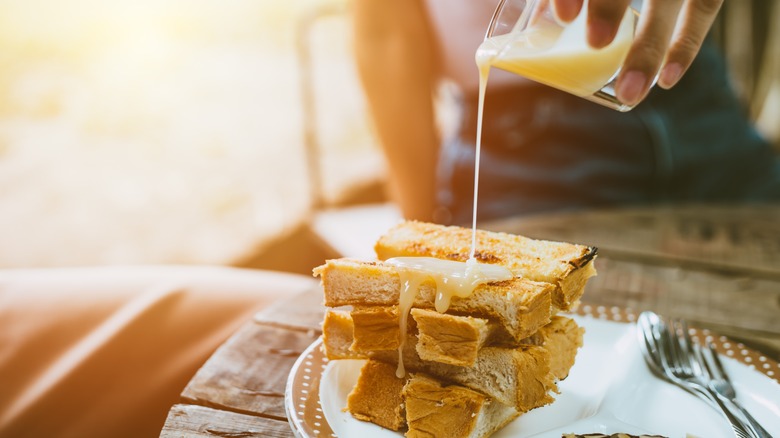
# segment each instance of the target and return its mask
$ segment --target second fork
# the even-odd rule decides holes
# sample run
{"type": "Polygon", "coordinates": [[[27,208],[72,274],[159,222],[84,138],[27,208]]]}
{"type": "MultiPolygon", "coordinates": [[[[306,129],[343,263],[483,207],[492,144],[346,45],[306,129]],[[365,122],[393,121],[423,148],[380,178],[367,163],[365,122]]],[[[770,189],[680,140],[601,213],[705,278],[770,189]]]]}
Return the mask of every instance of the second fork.
{"type": "Polygon", "coordinates": [[[736,392],[732,384],[721,363],[717,352],[712,345],[707,343],[703,346],[696,343],[696,356],[703,365],[704,371],[708,374],[709,382],[709,387],[718,397],[722,397],[725,401],[729,403],[746,419],[748,424],[752,427],[756,435],[761,438],[772,438],[768,431],[761,426],[760,424],[737,400],[736,392]]]}
{"type": "Polygon", "coordinates": [[[656,375],[698,396],[720,411],[729,423],[737,438],[758,438],[740,417],[734,415],[730,410],[706,385],[702,384],[699,378],[693,371],[697,366],[688,348],[689,342],[677,336],[676,330],[671,330],[663,320],[656,314],[652,312],[642,312],[637,323],[643,338],[641,344],[647,362],[656,375]]]}

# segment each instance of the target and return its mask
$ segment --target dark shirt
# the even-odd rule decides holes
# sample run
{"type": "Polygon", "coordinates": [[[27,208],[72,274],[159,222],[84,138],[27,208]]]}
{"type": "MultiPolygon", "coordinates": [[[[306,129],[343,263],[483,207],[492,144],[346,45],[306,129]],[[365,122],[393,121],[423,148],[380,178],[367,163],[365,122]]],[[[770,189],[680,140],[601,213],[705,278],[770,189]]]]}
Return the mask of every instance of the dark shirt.
{"type": "MultiPolygon", "coordinates": [[[[480,176],[479,219],[490,219],[535,212],[634,204],[692,202],[780,201],[780,162],[767,142],[753,128],[729,81],[724,61],[713,44],[705,44],[694,63],[680,82],[669,91],[656,86],[644,101],[629,113],[621,113],[542,85],[535,85],[489,90],[485,105],[480,176]]],[[[477,111],[477,95],[465,95],[460,98],[464,117],[458,134],[443,143],[439,172],[439,201],[451,214],[453,223],[468,223],[471,218],[477,111]]]]}

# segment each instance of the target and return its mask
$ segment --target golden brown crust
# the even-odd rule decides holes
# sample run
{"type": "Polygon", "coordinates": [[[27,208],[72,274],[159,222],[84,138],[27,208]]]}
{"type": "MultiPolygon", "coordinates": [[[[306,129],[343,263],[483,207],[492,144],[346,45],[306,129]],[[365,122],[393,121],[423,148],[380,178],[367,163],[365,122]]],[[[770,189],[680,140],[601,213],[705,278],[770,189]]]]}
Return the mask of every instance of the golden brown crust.
{"type": "MultiPolygon", "coordinates": [[[[480,262],[505,266],[517,275],[536,281],[546,282],[557,286],[553,293],[553,304],[565,311],[569,310],[582,293],[582,288],[576,288],[578,282],[571,284],[566,281],[567,277],[593,263],[598,248],[567,243],[532,239],[517,235],[481,230],[477,230],[477,241],[475,257],[480,262]]],[[[472,229],[453,226],[446,226],[414,221],[405,221],[395,226],[379,239],[375,246],[377,257],[381,260],[403,256],[426,256],[459,261],[466,261],[470,255],[472,239],[472,229]]],[[[588,270],[589,275],[595,275],[595,270],[588,270]]]]}
{"type": "Polygon", "coordinates": [[[459,316],[442,314],[434,310],[424,309],[411,309],[411,315],[416,323],[418,331],[418,340],[416,348],[421,359],[460,366],[473,366],[477,359],[478,352],[486,343],[491,333],[498,329],[486,319],[467,316],[459,316]]]}
{"type": "MultiPolygon", "coordinates": [[[[514,273],[514,279],[480,285],[466,298],[453,298],[447,313],[433,311],[437,284],[431,279],[420,286],[409,314],[406,337],[400,336],[398,305],[401,289],[401,280],[397,267],[380,261],[370,262],[346,259],[330,260],[313,270],[315,275],[321,277],[326,307],[352,306],[351,312],[328,310],[323,328],[325,350],[328,359],[363,358],[368,360],[348,401],[348,408],[355,417],[394,430],[401,430],[409,419],[409,437],[449,436],[467,438],[485,438],[521,413],[552,402],[558,380],[567,376],[582,343],[583,331],[573,320],[554,314],[576,307],[590,277],[594,275],[595,248],[565,243],[543,241],[501,233],[478,231],[476,257],[480,262],[504,265],[514,273]],[[415,377],[398,379],[395,374],[399,358],[399,346],[404,366],[415,377]]],[[[425,256],[466,262],[471,248],[471,229],[405,221],[391,230],[376,243],[379,260],[400,256],[425,256]]]]}
{"type": "MultiPolygon", "coordinates": [[[[448,313],[483,317],[497,321],[512,338],[518,341],[529,336],[541,327],[549,322],[551,314],[551,296],[554,286],[548,283],[537,282],[518,277],[507,281],[490,283],[478,286],[471,295],[465,298],[453,297],[448,313]]],[[[323,265],[315,269],[315,273],[321,277],[323,288],[325,305],[329,307],[352,306],[390,306],[397,305],[400,297],[401,281],[396,267],[380,262],[367,262],[349,259],[329,260],[323,265]]],[[[436,288],[434,281],[422,282],[413,306],[417,308],[434,308],[436,288]]]]}
{"type": "MultiPolygon", "coordinates": [[[[557,391],[556,380],[550,369],[550,353],[543,347],[525,345],[517,348],[483,347],[473,367],[463,367],[421,360],[416,350],[416,335],[408,335],[402,354],[407,371],[427,373],[440,379],[457,383],[483,393],[504,404],[514,406],[522,412],[547,404],[553,401],[549,393],[557,391]]],[[[396,365],[398,360],[397,352],[388,350],[359,353],[341,348],[332,348],[331,344],[325,343],[326,355],[333,360],[344,358],[369,358],[396,365]],[[346,357],[338,357],[342,353],[346,357]]],[[[329,330],[349,330],[349,333],[324,333],[325,339],[341,339],[351,337],[352,333],[348,324],[327,324],[323,327],[329,330]]],[[[326,319],[336,317],[340,319],[343,315],[336,312],[327,312],[326,319]]],[[[346,313],[346,319],[351,322],[351,317],[346,313]]]]}
{"type": "Polygon", "coordinates": [[[475,391],[456,385],[446,385],[434,379],[418,373],[403,387],[403,394],[406,405],[406,418],[409,429],[406,438],[414,438],[442,436],[457,438],[472,436],[476,429],[479,415],[489,402],[487,397],[475,391]]]}
{"type": "Polygon", "coordinates": [[[348,359],[362,359],[367,356],[361,353],[355,352],[351,349],[354,339],[354,326],[352,318],[348,312],[329,309],[326,313],[323,324],[323,345],[326,356],[329,360],[348,359]]]}
{"type": "Polygon", "coordinates": [[[350,312],[354,325],[354,339],[351,349],[357,352],[366,352],[376,350],[396,350],[400,345],[400,335],[398,310],[397,306],[384,307],[385,306],[373,306],[371,307],[359,307],[354,309],[350,312]]]}
{"type": "Polygon", "coordinates": [[[565,379],[568,375],[570,370],[574,364],[578,350],[583,344],[584,328],[579,327],[575,321],[569,318],[558,316],[554,316],[551,323],[538,330],[537,335],[541,346],[550,352],[550,368],[553,375],[559,380],[565,379]]]}
{"type": "Polygon", "coordinates": [[[373,360],[368,360],[361,369],[357,384],[349,395],[347,409],[357,419],[371,422],[392,430],[401,430],[408,425],[407,437],[420,437],[443,436],[454,438],[482,438],[488,436],[518,416],[519,412],[511,406],[503,405],[478,392],[456,384],[445,383],[431,376],[419,373],[401,378],[396,377],[394,366],[373,360]]]}
{"type": "Polygon", "coordinates": [[[590,261],[581,267],[573,271],[561,280],[557,288],[558,292],[552,294],[553,307],[565,311],[571,311],[576,309],[580,299],[584,292],[587,281],[592,277],[597,275],[594,263],[594,261],[590,261]]]}
{"type": "Polygon", "coordinates": [[[408,378],[399,378],[395,375],[397,367],[374,360],[368,360],[362,368],[356,385],[348,396],[347,401],[347,409],[355,418],[373,423],[392,430],[399,430],[405,426],[404,406],[402,396],[402,390],[408,378]]]}
{"type": "Polygon", "coordinates": [[[516,394],[515,407],[521,412],[526,412],[532,409],[552,403],[554,399],[550,393],[558,392],[556,383],[550,367],[550,352],[543,347],[531,346],[521,347],[525,354],[515,356],[515,367],[518,373],[519,386],[516,394]]]}
{"type": "MultiPolygon", "coordinates": [[[[412,315],[417,324],[418,340],[416,347],[418,355],[424,360],[469,367],[474,366],[481,349],[487,345],[513,347],[518,343],[508,344],[506,339],[491,321],[485,319],[443,314],[428,309],[412,309],[412,315]]],[[[519,344],[543,346],[551,353],[550,367],[553,374],[559,380],[565,379],[574,363],[578,349],[582,346],[584,330],[578,326],[574,320],[558,315],[553,317],[551,322],[526,339],[521,340],[519,344]]]]}

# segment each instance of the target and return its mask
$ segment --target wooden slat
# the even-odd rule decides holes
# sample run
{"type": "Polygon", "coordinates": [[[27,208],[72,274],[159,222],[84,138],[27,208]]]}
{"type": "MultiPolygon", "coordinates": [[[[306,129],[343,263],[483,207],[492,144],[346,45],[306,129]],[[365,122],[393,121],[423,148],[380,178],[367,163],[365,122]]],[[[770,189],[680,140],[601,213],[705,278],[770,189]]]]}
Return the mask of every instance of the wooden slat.
{"type": "Polygon", "coordinates": [[[313,330],[304,331],[294,330],[250,322],[241,329],[216,351],[192,379],[182,393],[182,398],[184,402],[242,413],[273,417],[283,420],[287,417],[284,408],[284,391],[288,375],[293,364],[300,354],[318,337],[319,333],[313,330]]]}
{"type": "Polygon", "coordinates": [[[777,317],[780,313],[780,281],[768,279],[749,279],[736,275],[651,265],[602,257],[595,261],[599,275],[591,279],[587,286],[583,300],[593,304],[623,307],[637,310],[652,309],[673,316],[710,323],[739,327],[746,329],[780,334],[780,326],[777,322],[777,317]]]}
{"type": "Polygon", "coordinates": [[[598,246],[600,254],[616,258],[630,258],[669,265],[707,266],[754,275],[780,277],[780,205],[734,206],[716,206],[655,207],[570,213],[514,219],[486,224],[486,228],[537,238],[572,242],[598,246]]]}
{"type": "Polygon", "coordinates": [[[667,316],[684,318],[702,327],[710,328],[724,335],[737,337],[742,340],[754,338],[771,348],[763,350],[776,360],[780,359],[780,350],[775,340],[780,339],[780,324],[776,321],[780,311],[780,280],[748,278],[741,275],[714,271],[688,269],[623,260],[602,256],[595,261],[599,275],[589,281],[582,301],[592,305],[614,306],[631,309],[635,311],[652,310],[667,316]]]}
{"type": "Polygon", "coordinates": [[[280,438],[286,438],[294,436],[290,427],[286,421],[264,418],[241,414],[199,406],[178,404],[170,410],[160,436],[164,438],[239,438],[263,437],[280,438]]]}
{"type": "Polygon", "coordinates": [[[278,301],[263,311],[258,313],[255,317],[255,321],[269,325],[274,325],[280,327],[321,331],[321,326],[324,316],[325,308],[322,304],[323,300],[323,293],[321,287],[318,285],[310,289],[292,297],[278,301]]]}

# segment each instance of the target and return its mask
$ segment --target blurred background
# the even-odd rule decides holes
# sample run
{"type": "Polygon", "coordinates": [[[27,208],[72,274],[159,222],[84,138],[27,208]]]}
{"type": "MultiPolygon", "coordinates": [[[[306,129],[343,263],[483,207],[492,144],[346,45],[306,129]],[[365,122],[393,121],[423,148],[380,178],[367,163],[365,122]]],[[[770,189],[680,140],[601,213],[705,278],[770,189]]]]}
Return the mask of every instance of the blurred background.
{"type": "MultiPolygon", "coordinates": [[[[312,215],[325,207],[385,201],[383,162],[370,127],[351,56],[347,0],[137,0],[129,3],[95,0],[0,0],[0,268],[128,264],[216,264],[307,272],[333,252],[311,230],[312,215]]],[[[776,141],[780,124],[777,31],[765,9],[771,2],[749,1],[726,4],[715,34],[728,53],[737,85],[762,132],[776,141]]]]}
{"type": "Polygon", "coordinates": [[[324,256],[305,234],[312,210],[316,206],[383,199],[381,158],[370,131],[351,56],[344,1],[306,0],[142,0],[124,3],[95,0],[0,0],[0,268],[122,264],[222,264],[310,271],[324,256]]]}

